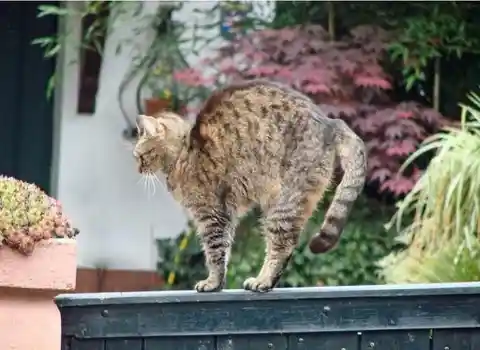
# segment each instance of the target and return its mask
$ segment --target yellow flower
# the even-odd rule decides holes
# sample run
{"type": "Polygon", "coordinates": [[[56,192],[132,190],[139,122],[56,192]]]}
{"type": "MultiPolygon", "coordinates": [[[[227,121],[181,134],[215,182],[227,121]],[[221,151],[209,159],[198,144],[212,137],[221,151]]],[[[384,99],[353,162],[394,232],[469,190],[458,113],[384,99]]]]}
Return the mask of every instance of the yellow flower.
{"type": "Polygon", "coordinates": [[[171,272],[168,277],[167,281],[168,285],[172,285],[174,283],[175,277],[175,273],[173,272],[171,272]]]}
{"type": "Polygon", "coordinates": [[[183,251],[187,246],[189,241],[188,236],[185,236],[180,243],[179,248],[180,251],[183,251]]]}
{"type": "Polygon", "coordinates": [[[153,71],[153,74],[156,75],[161,75],[161,74],[163,70],[161,66],[159,65],[158,67],[157,65],[153,71]]]}
{"type": "Polygon", "coordinates": [[[163,90],[165,98],[168,99],[172,96],[172,92],[168,89],[164,89],[164,92],[163,90]]]}

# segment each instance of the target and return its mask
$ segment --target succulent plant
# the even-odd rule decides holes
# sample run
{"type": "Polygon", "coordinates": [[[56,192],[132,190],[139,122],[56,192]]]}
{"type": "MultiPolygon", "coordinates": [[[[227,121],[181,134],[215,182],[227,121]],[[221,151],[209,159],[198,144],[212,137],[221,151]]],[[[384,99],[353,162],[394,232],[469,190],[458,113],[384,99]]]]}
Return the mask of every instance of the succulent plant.
{"type": "Polygon", "coordinates": [[[78,230],[72,226],[68,218],[64,215],[61,204],[56,200],[45,193],[38,187],[32,184],[10,177],[0,176],[0,246],[5,245],[26,255],[28,255],[32,253],[37,242],[53,238],[73,238],[78,234],[78,230]]]}

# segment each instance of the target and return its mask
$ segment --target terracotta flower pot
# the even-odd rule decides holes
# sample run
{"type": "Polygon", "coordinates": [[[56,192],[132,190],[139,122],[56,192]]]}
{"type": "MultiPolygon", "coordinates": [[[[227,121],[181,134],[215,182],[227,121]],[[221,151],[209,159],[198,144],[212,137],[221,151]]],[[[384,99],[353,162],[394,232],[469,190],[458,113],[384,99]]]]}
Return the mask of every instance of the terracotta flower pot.
{"type": "Polygon", "coordinates": [[[144,100],[145,114],[151,116],[161,111],[163,111],[169,109],[171,102],[171,101],[167,99],[157,98],[150,98],[144,100]]]}
{"type": "Polygon", "coordinates": [[[26,256],[5,246],[0,246],[0,350],[60,350],[61,342],[61,331],[60,316],[57,308],[53,301],[54,296],[66,291],[71,291],[75,290],[76,272],[76,244],[74,239],[52,239],[37,243],[31,256],[26,256]]]}

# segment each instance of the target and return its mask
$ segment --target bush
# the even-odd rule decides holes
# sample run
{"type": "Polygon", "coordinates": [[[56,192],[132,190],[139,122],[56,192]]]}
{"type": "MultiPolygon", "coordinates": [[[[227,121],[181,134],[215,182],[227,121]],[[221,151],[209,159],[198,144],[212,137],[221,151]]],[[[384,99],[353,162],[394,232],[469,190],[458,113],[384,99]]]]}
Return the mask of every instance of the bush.
{"type": "Polygon", "coordinates": [[[390,222],[390,226],[395,224],[401,233],[398,239],[407,247],[403,251],[392,253],[380,261],[381,274],[389,283],[418,282],[446,282],[462,280],[478,280],[480,268],[477,256],[479,252],[480,208],[480,183],[478,175],[480,171],[480,98],[472,93],[470,100],[475,107],[463,106],[461,129],[450,128],[428,139],[419,150],[408,159],[406,165],[426,152],[436,151],[436,155],[432,160],[426,171],[412,190],[399,205],[398,211],[390,222]],[[406,226],[404,215],[409,215],[406,226]]]}
{"type": "Polygon", "coordinates": [[[257,30],[232,40],[220,48],[217,55],[204,61],[201,67],[176,72],[174,79],[189,87],[210,86],[219,86],[226,80],[265,78],[283,82],[310,96],[329,117],[344,119],[367,144],[369,156],[368,165],[368,183],[379,184],[380,192],[402,196],[412,189],[422,171],[416,166],[412,166],[408,173],[398,174],[399,167],[427,136],[438,131],[444,122],[444,118],[432,109],[426,108],[415,102],[396,103],[389,95],[393,81],[383,66],[387,57],[387,49],[392,38],[390,33],[378,27],[368,26],[359,26],[351,30],[349,35],[339,41],[331,41],[328,34],[320,25],[308,25],[288,28],[257,30]],[[216,69],[212,76],[204,76],[204,64],[216,69]]]}
{"type": "Polygon", "coordinates": [[[78,230],[72,227],[70,222],[63,213],[60,203],[54,199],[48,196],[41,190],[37,186],[12,178],[0,176],[0,243],[27,255],[33,252],[35,243],[39,241],[54,238],[61,238],[66,237],[71,238],[78,234],[78,230]]]}
{"type": "MultiPolygon", "coordinates": [[[[353,210],[340,242],[334,250],[326,254],[315,255],[310,252],[308,246],[308,240],[319,228],[323,219],[324,208],[320,206],[309,222],[304,232],[300,243],[281,281],[279,286],[288,287],[326,285],[347,285],[370,284],[378,283],[376,261],[392,250],[393,242],[393,234],[384,230],[383,223],[391,213],[377,203],[361,198],[356,204],[353,210]]],[[[165,279],[167,287],[177,289],[191,289],[196,281],[204,278],[206,274],[203,257],[193,225],[190,229],[174,239],[158,240],[158,247],[160,259],[158,267],[160,273],[165,279]]],[[[257,274],[264,260],[264,245],[257,219],[258,213],[255,212],[241,222],[237,230],[237,238],[234,245],[227,277],[227,288],[241,288],[243,282],[246,278],[257,274]]]]}

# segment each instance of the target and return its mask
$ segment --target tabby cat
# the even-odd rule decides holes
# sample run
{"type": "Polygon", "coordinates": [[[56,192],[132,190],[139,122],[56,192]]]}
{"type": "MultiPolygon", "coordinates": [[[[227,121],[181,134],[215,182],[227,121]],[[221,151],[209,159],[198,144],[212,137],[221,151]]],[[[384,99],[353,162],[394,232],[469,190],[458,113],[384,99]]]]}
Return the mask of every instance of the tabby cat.
{"type": "Polygon", "coordinates": [[[196,225],[205,254],[208,277],[195,285],[197,292],[219,291],[224,287],[227,267],[238,219],[254,205],[260,206],[263,216],[263,232],[266,242],[266,256],[258,276],[249,278],[242,284],[246,290],[265,292],[274,288],[286,267],[299,239],[299,235],[331,181],[337,164],[343,169],[343,177],[338,186],[319,233],[312,237],[309,246],[314,254],[329,251],[338,241],[352,205],[363,189],[366,172],[366,148],[361,139],[341,120],[327,118],[309,98],[283,84],[262,80],[252,80],[225,87],[214,92],[206,102],[192,125],[176,114],[165,112],[155,116],[139,116],[137,122],[140,133],[134,152],[140,174],[163,173],[170,192],[190,213],[196,225]]]}

